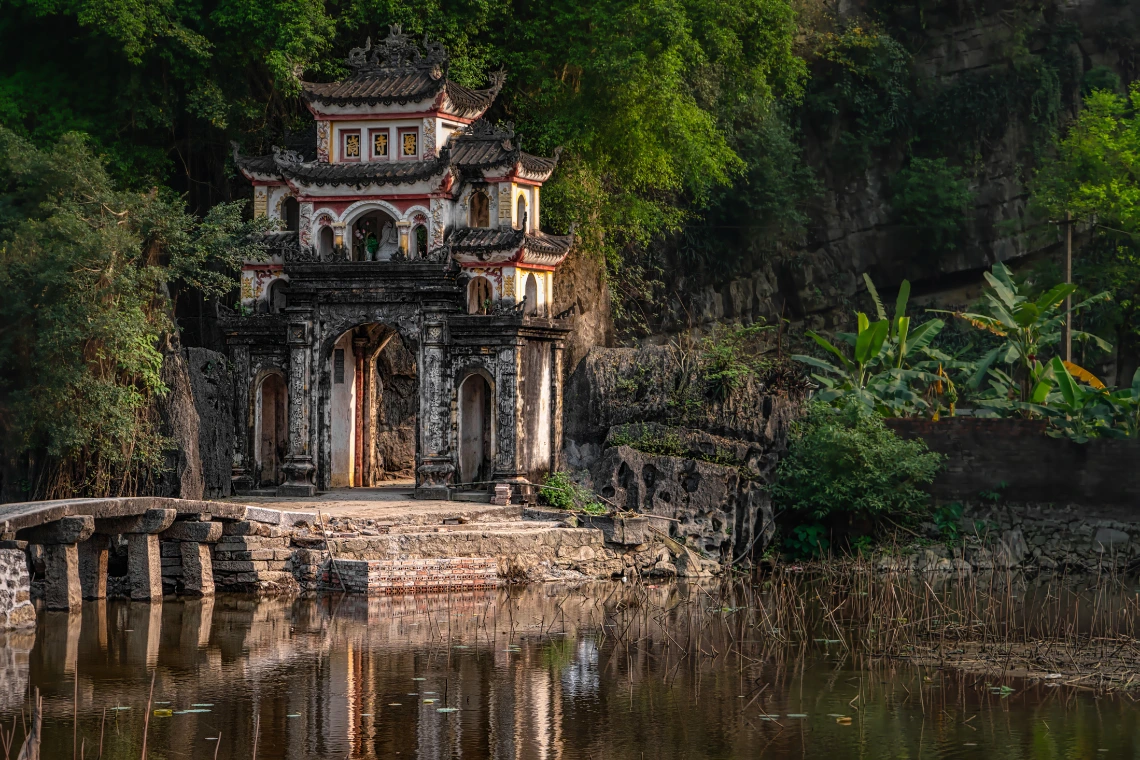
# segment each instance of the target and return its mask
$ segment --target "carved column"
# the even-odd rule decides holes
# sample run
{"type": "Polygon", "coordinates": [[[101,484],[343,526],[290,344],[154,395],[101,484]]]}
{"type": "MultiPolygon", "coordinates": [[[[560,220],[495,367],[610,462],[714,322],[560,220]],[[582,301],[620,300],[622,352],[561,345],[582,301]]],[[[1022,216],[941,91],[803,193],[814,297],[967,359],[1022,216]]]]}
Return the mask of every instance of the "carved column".
{"type": "Polygon", "coordinates": [[[251,433],[249,424],[250,376],[250,352],[248,344],[230,344],[230,354],[234,369],[234,406],[233,410],[234,430],[234,447],[231,479],[232,491],[236,494],[250,491],[253,487],[253,479],[249,471],[250,457],[250,439],[251,433]]]}
{"type": "Polygon", "coordinates": [[[521,345],[502,346],[499,350],[496,379],[496,410],[497,430],[495,474],[494,480],[516,480],[519,476],[519,430],[521,422],[520,399],[518,391],[518,378],[521,366],[521,345]]]}
{"type": "Polygon", "coordinates": [[[289,408],[288,430],[289,434],[289,450],[283,469],[286,474],[286,482],[277,488],[278,496],[314,496],[317,491],[312,479],[314,468],[310,435],[311,406],[309,390],[311,386],[310,347],[312,327],[310,309],[303,307],[286,307],[289,318],[287,337],[289,352],[288,404],[289,408]]]}
{"type": "Polygon", "coordinates": [[[445,424],[450,418],[446,412],[450,401],[445,377],[446,361],[446,344],[445,327],[439,315],[431,315],[426,318],[421,343],[419,367],[420,373],[420,440],[421,462],[418,469],[420,481],[416,490],[416,498],[437,499],[449,499],[449,487],[455,469],[445,441],[445,424]]]}
{"type": "Polygon", "coordinates": [[[561,342],[554,342],[551,348],[551,446],[550,471],[555,472],[559,470],[561,465],[561,449],[563,437],[562,376],[563,353],[564,347],[561,342]]]}
{"type": "Polygon", "coordinates": [[[368,340],[363,337],[354,337],[352,342],[354,362],[354,382],[355,404],[354,427],[354,453],[353,486],[360,487],[364,485],[363,471],[364,463],[364,425],[365,411],[368,401],[364,385],[366,356],[365,349],[368,340]]]}

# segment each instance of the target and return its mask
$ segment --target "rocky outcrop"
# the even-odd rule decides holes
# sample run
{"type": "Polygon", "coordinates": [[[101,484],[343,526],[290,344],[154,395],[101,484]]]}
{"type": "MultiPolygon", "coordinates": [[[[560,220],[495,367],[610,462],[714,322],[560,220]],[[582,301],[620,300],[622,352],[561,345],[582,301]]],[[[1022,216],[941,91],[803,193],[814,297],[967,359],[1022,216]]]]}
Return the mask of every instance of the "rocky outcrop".
{"type": "Polygon", "coordinates": [[[795,403],[770,393],[758,381],[745,382],[724,401],[693,395],[696,381],[695,359],[671,348],[649,346],[640,348],[593,348],[579,364],[569,379],[564,396],[564,447],[567,467],[574,468],[589,467],[599,456],[611,427],[633,423],[660,423],[756,444],[768,449],[781,448],[797,408],[795,403]]]}
{"type": "Polygon", "coordinates": [[[161,378],[169,392],[158,400],[156,404],[162,423],[162,432],[174,444],[166,452],[164,471],[157,477],[153,495],[189,499],[202,499],[205,491],[202,463],[199,447],[199,438],[201,422],[194,400],[188,364],[182,352],[172,352],[165,355],[161,370],[161,378]]]}
{"type": "Polygon", "coordinates": [[[772,506],[764,486],[771,482],[779,454],[784,450],[789,428],[799,405],[785,397],[769,393],[758,380],[746,381],[722,401],[705,396],[700,388],[696,359],[670,347],[594,348],[579,365],[569,380],[564,405],[564,462],[578,480],[588,484],[614,508],[669,518],[669,537],[722,563],[748,562],[764,549],[774,533],[772,506]]]}
{"type": "Polygon", "coordinates": [[[757,545],[762,551],[775,532],[771,502],[761,481],[749,478],[741,467],[681,457],[648,454],[622,445],[607,448],[591,469],[594,489],[610,503],[624,510],[670,518],[673,523],[670,530],[671,537],[714,558],[723,564],[749,559],[757,545]]]}
{"type": "Polygon", "coordinates": [[[232,469],[234,389],[226,358],[223,354],[203,348],[190,347],[182,350],[187,366],[193,402],[199,418],[198,450],[202,468],[203,490],[202,499],[224,498],[230,495],[232,469]]]}
{"type": "Polygon", "coordinates": [[[233,384],[224,355],[207,349],[192,347],[169,353],[164,358],[160,375],[170,392],[156,403],[164,432],[173,442],[173,447],[167,451],[165,472],[157,479],[154,495],[189,499],[220,498],[230,495],[234,425],[233,420],[233,384]]]}

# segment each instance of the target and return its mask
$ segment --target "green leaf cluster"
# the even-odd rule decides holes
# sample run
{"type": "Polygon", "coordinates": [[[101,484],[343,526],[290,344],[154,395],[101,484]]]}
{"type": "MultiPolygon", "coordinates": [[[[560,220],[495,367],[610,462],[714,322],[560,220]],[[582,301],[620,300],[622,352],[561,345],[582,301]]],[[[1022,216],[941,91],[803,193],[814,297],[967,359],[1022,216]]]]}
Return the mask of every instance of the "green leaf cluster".
{"type": "Polygon", "coordinates": [[[77,468],[72,474],[44,487],[53,493],[129,493],[141,472],[160,465],[163,442],[151,417],[151,400],[167,392],[161,377],[162,347],[173,330],[167,286],[174,281],[190,284],[206,295],[228,291],[234,284],[229,268],[243,256],[257,253],[247,240],[253,228],[241,220],[241,204],[220,204],[201,222],[187,212],[180,199],[160,190],[142,193],[119,189],[83,137],[65,133],[51,150],[41,151],[11,132],[0,127],[0,293],[0,444],[10,457],[35,452],[77,468]]]}
{"type": "Polygon", "coordinates": [[[904,440],[886,427],[881,417],[861,404],[850,404],[837,408],[821,402],[814,402],[794,430],[787,455],[778,464],[776,481],[770,489],[778,509],[791,510],[813,520],[846,513],[872,518],[913,521],[928,514],[929,497],[923,488],[932,482],[940,469],[941,455],[928,451],[922,440],[904,440]]]}

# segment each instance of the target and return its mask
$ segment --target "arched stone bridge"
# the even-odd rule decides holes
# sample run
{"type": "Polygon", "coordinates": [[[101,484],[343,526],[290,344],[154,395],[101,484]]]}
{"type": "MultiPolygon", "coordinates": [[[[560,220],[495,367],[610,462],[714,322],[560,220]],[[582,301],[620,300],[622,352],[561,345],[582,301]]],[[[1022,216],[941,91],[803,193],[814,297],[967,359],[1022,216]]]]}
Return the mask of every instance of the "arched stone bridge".
{"type": "Polygon", "coordinates": [[[316,513],[275,510],[227,502],[151,497],[124,497],[25,502],[0,505],[0,548],[27,550],[37,566],[42,561],[45,606],[49,609],[77,610],[83,599],[102,598],[107,594],[108,564],[112,540],[126,541],[131,599],[154,600],[163,597],[163,579],[180,593],[207,595],[213,593],[215,570],[246,577],[251,585],[286,573],[288,535],[296,525],[316,523],[316,513]],[[216,561],[219,552],[211,552],[211,545],[227,541],[224,562],[216,561]]]}

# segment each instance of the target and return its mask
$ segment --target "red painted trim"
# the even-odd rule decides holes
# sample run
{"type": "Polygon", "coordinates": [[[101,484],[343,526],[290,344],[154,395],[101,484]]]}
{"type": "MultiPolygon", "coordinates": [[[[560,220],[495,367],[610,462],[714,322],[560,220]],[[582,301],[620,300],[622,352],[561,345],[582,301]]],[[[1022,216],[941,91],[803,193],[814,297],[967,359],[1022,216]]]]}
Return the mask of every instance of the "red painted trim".
{"type": "Polygon", "coordinates": [[[288,186],[288,182],[281,180],[262,180],[250,179],[251,184],[254,186],[260,186],[275,187],[288,186]]]}
{"type": "Polygon", "coordinates": [[[361,130],[358,128],[356,129],[337,130],[338,138],[338,153],[337,158],[339,162],[361,162],[364,151],[361,130]],[[357,135],[359,142],[359,154],[356,158],[346,156],[345,145],[348,136],[357,135]]]}
{"type": "Polygon", "coordinates": [[[316,111],[310,105],[309,110],[317,120],[328,121],[367,121],[371,120],[392,121],[402,119],[425,118],[423,117],[439,118],[464,124],[470,124],[477,120],[476,118],[458,116],[439,109],[400,113],[331,114],[327,114],[316,111]]]}
{"type": "Polygon", "coordinates": [[[485,181],[489,183],[496,182],[513,182],[517,184],[538,187],[542,187],[543,181],[534,180],[521,177],[516,174],[510,174],[500,177],[485,177],[485,181]]]}
{"type": "Polygon", "coordinates": [[[280,271],[284,269],[283,264],[252,264],[246,263],[242,265],[242,271],[280,271]]]}
{"type": "Polygon", "coordinates": [[[345,202],[349,203],[360,201],[380,200],[389,201],[407,201],[437,199],[455,200],[452,196],[442,193],[432,193],[424,194],[387,195],[363,195],[341,196],[298,196],[299,202],[311,202],[315,204],[328,204],[345,202]]]}

